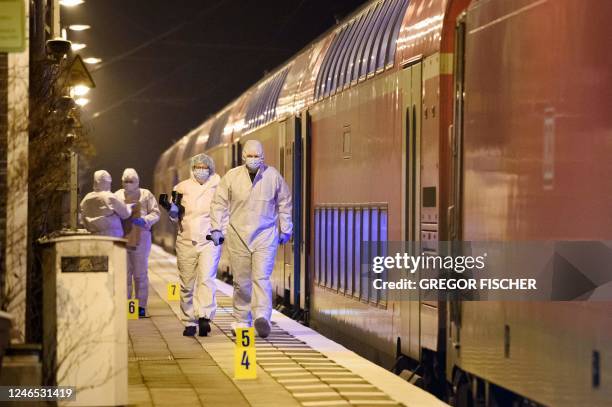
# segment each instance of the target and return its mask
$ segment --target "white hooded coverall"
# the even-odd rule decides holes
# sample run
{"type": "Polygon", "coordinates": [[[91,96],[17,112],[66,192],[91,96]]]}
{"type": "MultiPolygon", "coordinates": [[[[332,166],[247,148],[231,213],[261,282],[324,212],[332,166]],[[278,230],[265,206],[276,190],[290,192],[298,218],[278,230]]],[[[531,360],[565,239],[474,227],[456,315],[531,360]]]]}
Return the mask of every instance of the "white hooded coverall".
{"type": "MultiPolygon", "coordinates": [[[[190,178],[178,183],[173,190],[183,195],[181,203],[185,210],[183,217],[178,223],[178,229],[175,247],[177,255],[177,263],[181,285],[180,297],[181,319],[185,326],[197,326],[197,320],[194,309],[194,290],[199,304],[199,318],[213,319],[216,311],[216,286],[215,282],[219,260],[221,255],[221,247],[217,247],[210,241],[206,240],[206,236],[211,233],[210,215],[211,202],[221,178],[218,174],[213,174],[201,185],[192,174],[190,178]]],[[[174,222],[178,221],[170,218],[174,222]]]]}
{"type": "Polygon", "coordinates": [[[104,170],[99,170],[94,173],[94,177],[93,192],[88,193],[80,203],[81,219],[86,229],[93,234],[117,237],[123,237],[123,229],[121,219],[127,219],[131,214],[131,210],[119,199],[110,191],[112,179],[109,173],[104,170]]]}
{"type": "Polygon", "coordinates": [[[134,215],[142,218],[146,221],[144,227],[133,225],[131,226],[140,228],[140,238],[137,246],[127,248],[127,279],[128,299],[132,298],[133,284],[134,282],[135,296],[138,300],[138,307],[147,308],[148,296],[148,261],[151,248],[151,227],[159,221],[160,211],[154,195],[148,189],[138,188],[138,175],[129,174],[136,178],[135,190],[129,191],[122,189],[115,192],[116,196],[123,202],[128,203],[139,203],[140,211],[140,215],[136,214],[134,215]]]}
{"type": "Polygon", "coordinates": [[[220,183],[212,203],[211,212],[212,229],[222,231],[226,237],[225,243],[229,252],[234,281],[233,303],[235,315],[240,325],[250,326],[253,319],[264,318],[269,321],[271,316],[272,302],[272,289],[270,281],[279,242],[279,226],[282,233],[291,234],[293,229],[291,213],[292,209],[291,193],[284,179],[276,169],[262,164],[252,182],[245,164],[226,172],[220,183]]]}

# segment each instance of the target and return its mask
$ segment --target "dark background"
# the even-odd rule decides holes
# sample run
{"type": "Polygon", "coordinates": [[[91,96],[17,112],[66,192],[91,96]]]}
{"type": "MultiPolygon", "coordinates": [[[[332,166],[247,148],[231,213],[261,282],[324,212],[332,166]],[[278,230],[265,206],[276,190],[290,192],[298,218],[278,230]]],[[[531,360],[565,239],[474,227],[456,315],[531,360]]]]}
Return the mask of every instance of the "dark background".
{"type": "Polygon", "coordinates": [[[152,175],[157,159],[165,149],[234,99],[265,74],[293,56],[298,51],[362,4],[365,0],[270,0],[254,1],[232,0],[86,0],[84,4],[71,8],[62,7],[62,26],[73,24],[89,24],[93,28],[82,32],[68,31],[68,40],[88,45],[78,53],[84,58],[91,56],[102,58],[102,64],[88,66],[97,85],[89,94],[90,103],[83,108],[83,120],[96,151],[96,156],[88,162],[82,162],[81,170],[86,181],[80,195],[90,191],[93,170],[107,169],[113,175],[113,190],[121,187],[120,177],[124,168],[133,166],[139,172],[142,187],[152,189],[152,175]]]}

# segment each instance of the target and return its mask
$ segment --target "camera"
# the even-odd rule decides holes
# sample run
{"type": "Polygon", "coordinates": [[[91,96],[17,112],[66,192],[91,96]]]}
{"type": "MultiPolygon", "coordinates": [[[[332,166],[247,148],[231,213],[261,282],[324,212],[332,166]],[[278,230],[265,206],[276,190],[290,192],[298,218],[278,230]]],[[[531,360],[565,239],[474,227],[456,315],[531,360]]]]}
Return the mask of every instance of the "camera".
{"type": "Polygon", "coordinates": [[[61,38],[56,38],[47,41],[46,46],[47,54],[52,57],[52,59],[56,60],[60,60],[71,51],[71,42],[65,39],[61,38]]]}

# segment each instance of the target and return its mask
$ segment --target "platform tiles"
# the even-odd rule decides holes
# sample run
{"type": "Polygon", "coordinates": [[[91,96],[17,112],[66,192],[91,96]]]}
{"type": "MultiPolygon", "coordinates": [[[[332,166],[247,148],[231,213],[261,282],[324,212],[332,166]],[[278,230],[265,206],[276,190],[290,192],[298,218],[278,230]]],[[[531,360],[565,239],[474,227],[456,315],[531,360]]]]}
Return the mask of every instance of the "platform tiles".
{"type": "MultiPolygon", "coordinates": [[[[278,312],[273,311],[271,335],[266,339],[256,338],[258,378],[252,381],[231,379],[243,394],[249,404],[269,407],[279,405],[297,405],[317,407],[350,405],[365,406],[447,406],[442,401],[346,348],[278,312]]],[[[213,337],[195,338],[229,378],[233,377],[234,341],[231,334],[231,324],[234,320],[231,304],[232,286],[217,280],[218,291],[217,295],[218,309],[214,319],[213,337]]],[[[151,254],[149,268],[150,285],[168,304],[176,316],[180,317],[179,302],[168,302],[165,298],[168,283],[178,281],[175,257],[154,244],[151,254]]]]}

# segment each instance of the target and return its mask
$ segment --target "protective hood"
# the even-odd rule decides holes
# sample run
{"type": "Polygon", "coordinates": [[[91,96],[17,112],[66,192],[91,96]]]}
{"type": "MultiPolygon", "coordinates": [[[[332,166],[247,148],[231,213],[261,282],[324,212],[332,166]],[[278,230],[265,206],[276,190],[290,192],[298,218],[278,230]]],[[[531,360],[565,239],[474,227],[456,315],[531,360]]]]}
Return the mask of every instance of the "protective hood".
{"type": "Polygon", "coordinates": [[[192,179],[198,181],[196,176],[194,174],[194,166],[199,164],[203,164],[207,166],[209,170],[209,174],[208,179],[215,173],[215,167],[214,160],[209,156],[205,154],[201,153],[196,155],[191,158],[190,163],[190,174],[192,179]]]}
{"type": "Polygon", "coordinates": [[[242,156],[243,161],[246,167],[250,173],[254,173],[258,171],[264,164],[264,157],[263,146],[259,141],[255,140],[248,140],[245,144],[243,149],[242,156]],[[251,157],[255,155],[258,157],[251,157]]]}
{"type": "Polygon", "coordinates": [[[135,169],[131,168],[126,168],[123,173],[122,178],[123,185],[124,189],[128,192],[133,192],[138,191],[139,187],[139,178],[138,174],[135,169]],[[130,183],[125,183],[126,180],[134,181],[130,183]]]}
{"type": "Polygon", "coordinates": [[[95,192],[110,191],[111,187],[112,179],[111,175],[105,170],[99,170],[94,173],[94,179],[93,188],[95,192]]]}
{"type": "Polygon", "coordinates": [[[243,161],[246,161],[246,158],[248,154],[255,154],[259,156],[263,161],[264,157],[264,153],[262,143],[257,140],[247,140],[243,147],[242,153],[242,157],[243,161]]]}

